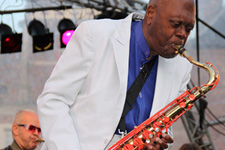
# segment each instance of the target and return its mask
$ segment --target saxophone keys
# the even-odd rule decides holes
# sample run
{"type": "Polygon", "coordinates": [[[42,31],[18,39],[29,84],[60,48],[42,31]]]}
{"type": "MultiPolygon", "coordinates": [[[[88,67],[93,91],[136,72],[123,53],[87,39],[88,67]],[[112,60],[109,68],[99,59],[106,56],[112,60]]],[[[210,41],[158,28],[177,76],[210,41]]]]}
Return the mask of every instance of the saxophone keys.
{"type": "Polygon", "coordinates": [[[134,146],[140,148],[138,149],[143,149],[144,148],[144,144],[142,140],[143,139],[138,138],[134,138],[133,140],[133,144],[134,146]]]}
{"type": "Polygon", "coordinates": [[[153,138],[153,134],[149,134],[149,138],[153,138]]]}
{"type": "Polygon", "coordinates": [[[159,132],[160,130],[157,126],[155,129],[156,132],[159,132]]]}
{"type": "Polygon", "coordinates": [[[145,129],[142,133],[144,139],[147,140],[150,138],[153,138],[153,132],[146,130],[145,129]]]}
{"type": "Polygon", "coordinates": [[[133,150],[134,148],[134,146],[130,144],[126,144],[123,148],[123,150],[133,150]]]}
{"type": "Polygon", "coordinates": [[[184,102],[182,102],[179,104],[180,108],[185,108],[186,107],[186,103],[184,102]]]}
{"type": "Polygon", "coordinates": [[[150,139],[148,139],[145,141],[148,145],[150,143],[150,139]]]}
{"type": "Polygon", "coordinates": [[[161,122],[157,121],[154,123],[153,122],[153,127],[155,131],[156,132],[157,132],[161,131],[161,127],[163,127],[163,124],[161,122]]]}
{"type": "Polygon", "coordinates": [[[195,95],[191,94],[190,94],[188,98],[190,101],[196,100],[195,99],[195,95]]]}
{"type": "Polygon", "coordinates": [[[201,96],[205,98],[206,98],[205,93],[200,89],[199,91],[201,96]]]}
{"type": "Polygon", "coordinates": [[[170,118],[165,116],[164,117],[163,121],[166,123],[168,123],[170,120],[170,118]]]}

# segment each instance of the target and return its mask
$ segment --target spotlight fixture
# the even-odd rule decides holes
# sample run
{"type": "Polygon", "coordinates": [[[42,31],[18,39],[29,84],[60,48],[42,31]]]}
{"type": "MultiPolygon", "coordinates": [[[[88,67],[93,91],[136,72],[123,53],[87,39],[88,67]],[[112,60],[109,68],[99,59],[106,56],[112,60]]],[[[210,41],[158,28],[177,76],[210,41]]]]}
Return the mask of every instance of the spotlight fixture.
{"type": "Polygon", "coordinates": [[[71,38],[74,32],[74,30],[68,30],[64,32],[61,37],[62,39],[61,38],[62,45],[63,43],[65,47],[66,46],[71,38]]]}
{"type": "Polygon", "coordinates": [[[69,19],[64,18],[64,19],[61,20],[58,25],[58,30],[60,33],[60,45],[61,43],[60,47],[62,48],[66,47],[67,44],[71,38],[75,29],[76,29],[76,27],[73,22],[69,19]]]}
{"type": "MultiPolygon", "coordinates": [[[[12,34],[13,33],[12,30],[8,25],[1,23],[0,26],[0,35],[7,34],[12,34]]],[[[1,36],[0,38],[1,40],[1,36]]]]}
{"type": "Polygon", "coordinates": [[[107,11],[109,10],[103,10],[101,14],[95,16],[94,19],[103,19],[107,18],[116,19],[122,19],[126,17],[128,15],[126,9],[125,11],[117,12],[113,10],[107,11]]]}
{"type": "Polygon", "coordinates": [[[0,24],[0,32],[1,48],[1,52],[2,54],[11,53],[21,52],[22,38],[22,34],[15,34],[13,33],[11,28],[7,25],[5,24],[0,24]]]}
{"type": "Polygon", "coordinates": [[[49,33],[48,29],[46,28],[45,27],[41,22],[35,19],[31,21],[28,26],[28,31],[31,36],[32,36],[33,40],[33,51],[34,53],[39,52],[47,51],[48,50],[52,50],[53,48],[53,41],[54,43],[53,37],[53,33],[49,33]]]}

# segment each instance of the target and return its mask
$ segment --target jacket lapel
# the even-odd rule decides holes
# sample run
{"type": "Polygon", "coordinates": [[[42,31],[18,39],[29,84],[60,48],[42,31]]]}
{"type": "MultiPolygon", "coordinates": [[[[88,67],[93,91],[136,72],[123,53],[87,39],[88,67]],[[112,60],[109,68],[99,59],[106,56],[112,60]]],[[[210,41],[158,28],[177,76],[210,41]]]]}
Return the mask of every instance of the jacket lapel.
{"type": "Polygon", "coordinates": [[[173,82],[176,65],[176,64],[173,63],[173,59],[165,59],[161,57],[159,57],[159,60],[157,74],[156,84],[154,98],[151,112],[150,116],[154,115],[156,113],[164,107],[168,102],[169,95],[171,90],[172,82],[173,82]]]}
{"type": "MultiPolygon", "coordinates": [[[[131,14],[123,20],[119,28],[115,32],[112,38],[112,43],[114,51],[115,56],[115,60],[117,65],[120,81],[120,90],[127,89],[127,82],[128,72],[129,54],[130,43],[131,25],[132,19],[134,19],[138,20],[143,19],[143,14],[135,13],[133,13],[131,14]]],[[[125,92],[126,94],[126,91],[125,92]]]]}
{"type": "Polygon", "coordinates": [[[111,39],[115,56],[115,59],[118,71],[120,82],[120,94],[122,94],[122,97],[125,101],[125,95],[127,87],[128,68],[129,56],[129,50],[130,36],[130,32],[132,15],[130,15],[124,20],[123,20],[119,28],[115,32],[111,39]]]}

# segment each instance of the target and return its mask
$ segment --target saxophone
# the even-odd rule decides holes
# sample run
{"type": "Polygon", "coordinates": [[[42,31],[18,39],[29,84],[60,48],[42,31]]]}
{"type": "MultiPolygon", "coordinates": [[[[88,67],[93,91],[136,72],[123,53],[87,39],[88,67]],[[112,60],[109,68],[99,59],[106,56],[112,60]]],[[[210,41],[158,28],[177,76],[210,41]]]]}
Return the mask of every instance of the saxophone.
{"type": "Polygon", "coordinates": [[[39,137],[36,139],[36,141],[39,145],[40,144],[43,142],[45,142],[45,140],[43,138],[39,137]]]}
{"type": "Polygon", "coordinates": [[[204,69],[208,72],[209,76],[209,80],[206,84],[202,84],[200,87],[194,87],[193,89],[189,90],[186,91],[154,115],[135,128],[120,140],[108,149],[109,150],[139,150],[143,149],[146,144],[150,143],[151,137],[152,139],[154,135],[159,136],[161,135],[163,131],[168,131],[168,128],[179,118],[185,113],[192,108],[194,102],[198,99],[205,95],[208,91],[214,89],[217,85],[219,81],[219,74],[217,70],[211,63],[207,62],[204,64],[198,62],[193,60],[193,58],[186,53],[186,49],[185,48],[181,46],[177,46],[177,52],[180,56],[185,57],[188,61],[197,66],[204,69]]]}

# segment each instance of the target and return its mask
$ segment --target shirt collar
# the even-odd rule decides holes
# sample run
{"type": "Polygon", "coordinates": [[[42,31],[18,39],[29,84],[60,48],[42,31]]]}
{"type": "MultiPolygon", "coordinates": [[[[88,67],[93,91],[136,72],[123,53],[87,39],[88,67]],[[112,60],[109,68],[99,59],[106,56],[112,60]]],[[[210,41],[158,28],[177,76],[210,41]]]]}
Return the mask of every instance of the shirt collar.
{"type": "Polygon", "coordinates": [[[13,143],[11,145],[12,150],[21,150],[21,149],[16,142],[17,141],[13,141],[13,143]]]}

